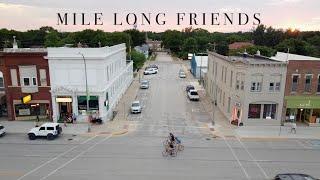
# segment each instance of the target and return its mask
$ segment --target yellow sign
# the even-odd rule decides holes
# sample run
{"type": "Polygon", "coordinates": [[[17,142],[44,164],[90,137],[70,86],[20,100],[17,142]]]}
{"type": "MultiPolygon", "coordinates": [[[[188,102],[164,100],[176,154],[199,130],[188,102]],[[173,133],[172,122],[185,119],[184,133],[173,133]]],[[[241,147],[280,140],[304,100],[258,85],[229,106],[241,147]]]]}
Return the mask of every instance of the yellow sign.
{"type": "Polygon", "coordinates": [[[30,95],[26,95],[28,96],[24,96],[22,99],[22,103],[25,104],[31,101],[32,100],[32,96],[30,95]]]}
{"type": "Polygon", "coordinates": [[[72,98],[56,98],[56,102],[72,102],[72,98]]]}

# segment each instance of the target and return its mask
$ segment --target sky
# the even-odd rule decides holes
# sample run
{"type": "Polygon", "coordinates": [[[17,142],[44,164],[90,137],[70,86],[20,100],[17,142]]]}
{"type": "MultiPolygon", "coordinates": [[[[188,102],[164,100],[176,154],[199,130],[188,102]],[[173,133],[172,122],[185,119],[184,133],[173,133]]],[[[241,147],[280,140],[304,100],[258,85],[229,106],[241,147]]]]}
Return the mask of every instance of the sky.
{"type": "MultiPolygon", "coordinates": [[[[51,26],[60,31],[77,31],[85,29],[99,29],[110,32],[119,31],[135,27],[126,23],[126,15],[130,13],[136,14],[137,18],[136,28],[139,30],[160,32],[169,29],[181,30],[190,26],[189,21],[189,13],[197,13],[197,20],[199,24],[202,19],[202,13],[206,13],[206,25],[192,25],[193,28],[204,28],[211,32],[226,32],[249,31],[256,27],[253,23],[254,19],[253,17],[254,13],[260,13],[259,18],[262,24],[276,28],[289,29],[297,29],[301,31],[320,31],[320,0],[156,0],[89,0],[91,1],[83,0],[0,0],[0,28],[13,29],[23,31],[31,29],[37,29],[43,26],[51,26]],[[57,25],[58,21],[57,13],[69,13],[68,25],[57,25]],[[91,22],[91,25],[72,25],[72,13],[77,13],[77,23],[81,23],[81,13],[85,13],[85,23],[91,22]],[[249,17],[249,21],[247,25],[238,25],[238,13],[246,13],[249,17]],[[159,19],[167,21],[165,25],[156,25],[155,18],[158,13],[166,13],[165,17],[159,19]],[[102,13],[101,21],[104,25],[94,25],[94,13],[102,13]],[[227,13],[230,17],[233,13],[233,24],[224,25],[224,18],[223,13],[227,13]],[[141,13],[150,14],[151,24],[143,25],[141,13]],[[219,17],[216,22],[221,25],[211,25],[211,13],[220,13],[219,17]],[[177,25],[177,13],[186,13],[181,25],[177,25]],[[122,22],[122,25],[114,25],[114,13],[117,13],[117,23],[122,22]]],[[[131,21],[133,17],[131,14],[131,21]]]]}

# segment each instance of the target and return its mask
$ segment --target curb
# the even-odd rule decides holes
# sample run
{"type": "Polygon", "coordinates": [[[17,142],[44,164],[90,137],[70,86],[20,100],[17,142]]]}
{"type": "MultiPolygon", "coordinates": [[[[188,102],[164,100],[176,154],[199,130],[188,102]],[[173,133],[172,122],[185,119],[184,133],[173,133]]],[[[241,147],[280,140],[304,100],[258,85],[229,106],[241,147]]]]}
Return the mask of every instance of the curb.
{"type": "Polygon", "coordinates": [[[123,131],[119,131],[112,133],[112,136],[118,136],[123,135],[129,132],[128,130],[121,130],[123,131]]]}

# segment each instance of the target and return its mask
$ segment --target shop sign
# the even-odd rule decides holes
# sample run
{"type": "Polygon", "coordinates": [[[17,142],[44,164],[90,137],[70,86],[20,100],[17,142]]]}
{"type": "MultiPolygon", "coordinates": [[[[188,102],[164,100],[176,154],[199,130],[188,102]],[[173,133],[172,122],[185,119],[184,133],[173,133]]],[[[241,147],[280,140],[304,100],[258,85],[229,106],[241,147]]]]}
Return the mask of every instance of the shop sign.
{"type": "Polygon", "coordinates": [[[59,102],[57,103],[62,102],[72,102],[72,98],[66,98],[68,97],[64,98],[56,98],[56,102],[59,102]]]}
{"type": "Polygon", "coordinates": [[[23,97],[22,98],[22,103],[25,104],[31,101],[32,99],[32,95],[28,95],[23,97]]]}
{"type": "Polygon", "coordinates": [[[30,109],[19,109],[19,115],[22,116],[30,115],[31,113],[30,114],[30,109]]]}

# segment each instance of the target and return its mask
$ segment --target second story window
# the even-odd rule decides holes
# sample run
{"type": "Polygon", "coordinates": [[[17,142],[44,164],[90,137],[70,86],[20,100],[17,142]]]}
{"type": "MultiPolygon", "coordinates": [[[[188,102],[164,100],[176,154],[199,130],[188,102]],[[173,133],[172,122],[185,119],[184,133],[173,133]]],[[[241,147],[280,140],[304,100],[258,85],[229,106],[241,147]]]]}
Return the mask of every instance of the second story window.
{"type": "Polygon", "coordinates": [[[251,82],[251,92],[261,92],[261,82],[251,82]]]}
{"type": "Polygon", "coordinates": [[[26,86],[30,86],[30,78],[23,78],[23,85],[26,86]]]}
{"type": "Polygon", "coordinates": [[[307,92],[311,92],[311,87],[312,75],[309,74],[305,76],[305,87],[304,91],[307,92]]]}
{"type": "Polygon", "coordinates": [[[280,91],[280,82],[270,82],[269,85],[269,91],[273,92],[276,91],[280,91]]]}
{"type": "Polygon", "coordinates": [[[292,92],[296,92],[298,87],[299,77],[299,75],[293,75],[292,78],[292,83],[291,87],[292,85],[291,90],[292,92]]]}

